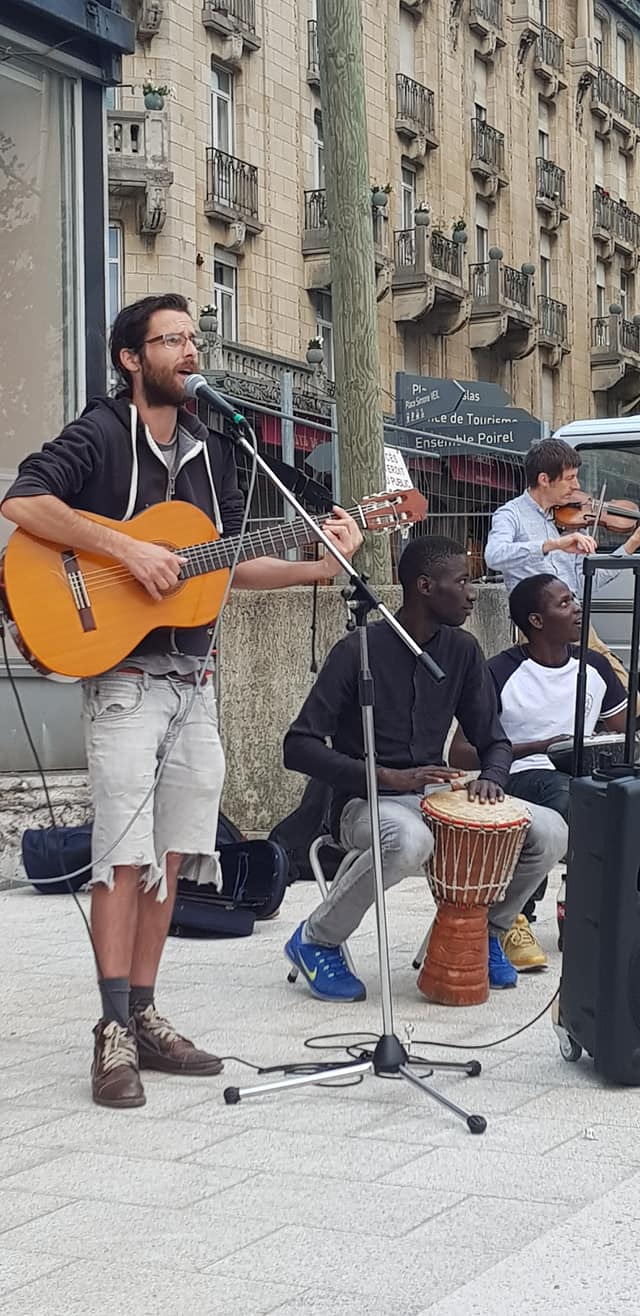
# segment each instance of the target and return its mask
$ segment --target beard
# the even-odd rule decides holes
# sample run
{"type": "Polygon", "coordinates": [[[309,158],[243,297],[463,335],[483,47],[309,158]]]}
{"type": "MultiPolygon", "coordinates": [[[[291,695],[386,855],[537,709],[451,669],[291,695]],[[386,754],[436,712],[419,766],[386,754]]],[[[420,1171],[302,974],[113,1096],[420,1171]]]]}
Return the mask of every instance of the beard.
{"type": "Polygon", "coordinates": [[[181,377],[177,376],[172,369],[168,367],[164,370],[153,370],[147,362],[143,362],[142,381],[145,397],[148,404],[154,407],[170,406],[175,407],[180,406],[184,401],[184,382],[181,377]]]}

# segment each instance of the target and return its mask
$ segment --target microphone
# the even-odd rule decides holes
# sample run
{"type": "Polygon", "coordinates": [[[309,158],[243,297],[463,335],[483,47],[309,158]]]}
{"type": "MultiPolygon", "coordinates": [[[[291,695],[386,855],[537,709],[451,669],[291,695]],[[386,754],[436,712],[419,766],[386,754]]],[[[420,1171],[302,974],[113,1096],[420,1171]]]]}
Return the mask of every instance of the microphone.
{"type": "Polygon", "coordinates": [[[244,416],[240,413],[218,392],[211,387],[202,375],[193,373],[187,377],[184,384],[186,398],[195,399],[200,398],[206,401],[210,406],[236,425],[242,425],[246,423],[244,416]]]}

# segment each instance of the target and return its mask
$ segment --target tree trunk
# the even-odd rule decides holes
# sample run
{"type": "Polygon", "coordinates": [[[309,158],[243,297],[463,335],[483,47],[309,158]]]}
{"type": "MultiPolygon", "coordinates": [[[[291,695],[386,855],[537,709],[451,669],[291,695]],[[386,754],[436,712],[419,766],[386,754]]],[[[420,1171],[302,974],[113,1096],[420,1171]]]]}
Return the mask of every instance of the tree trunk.
{"type": "MultiPolygon", "coordinates": [[[[357,502],[365,495],[385,488],[383,424],[380,390],[371,185],[369,173],[363,51],[361,0],[318,0],[318,35],[327,209],[328,215],[337,412],[342,502],[346,507],[357,502]]],[[[355,562],[379,586],[392,578],[388,538],[368,536],[355,562]]]]}

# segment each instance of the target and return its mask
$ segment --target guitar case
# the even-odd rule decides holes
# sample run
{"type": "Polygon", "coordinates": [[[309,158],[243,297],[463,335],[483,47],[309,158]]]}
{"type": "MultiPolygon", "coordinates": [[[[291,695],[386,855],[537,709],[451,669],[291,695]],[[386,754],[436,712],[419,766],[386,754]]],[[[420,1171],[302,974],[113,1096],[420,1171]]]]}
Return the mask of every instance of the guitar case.
{"type": "Polygon", "coordinates": [[[598,555],[584,560],[585,585],[575,718],[573,778],[570,787],[569,832],[562,975],[553,1019],[564,1059],[577,1062],[583,1049],[593,1058],[595,1070],[610,1082],[640,1086],[640,769],[634,764],[636,705],[638,686],[638,655],[640,643],[640,558],[598,555]],[[598,568],[634,571],[634,595],[627,722],[624,763],[602,763],[583,776],[582,750],[584,736],[587,641],[594,570],[598,568]]]}
{"type": "MultiPolygon", "coordinates": [[[[219,821],[216,844],[220,854],[223,882],[221,892],[185,879],[179,880],[170,930],[171,935],[193,937],[234,937],[252,935],[256,921],[272,917],[281,905],[288,881],[288,861],[282,847],[269,841],[249,841],[221,814],[219,821]]],[[[91,824],[75,827],[27,829],[22,836],[22,857],[25,874],[41,894],[63,894],[81,889],[91,878],[91,824]],[[82,869],[73,879],[47,882],[49,876],[82,869]]]]}

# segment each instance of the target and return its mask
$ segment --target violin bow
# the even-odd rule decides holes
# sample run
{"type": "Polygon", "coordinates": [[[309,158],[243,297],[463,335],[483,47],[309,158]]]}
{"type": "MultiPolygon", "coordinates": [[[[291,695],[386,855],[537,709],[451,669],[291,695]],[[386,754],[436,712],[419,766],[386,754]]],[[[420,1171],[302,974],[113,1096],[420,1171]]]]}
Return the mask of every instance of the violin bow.
{"type": "Polygon", "coordinates": [[[604,506],[606,491],[606,480],[602,486],[592,530],[592,537],[596,540],[600,520],[604,506]]]}

